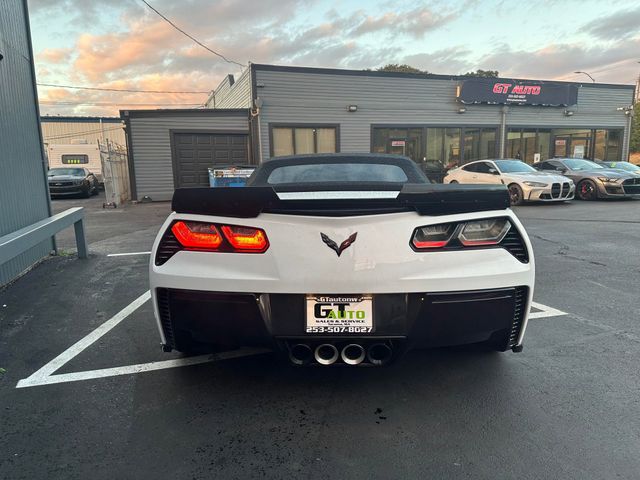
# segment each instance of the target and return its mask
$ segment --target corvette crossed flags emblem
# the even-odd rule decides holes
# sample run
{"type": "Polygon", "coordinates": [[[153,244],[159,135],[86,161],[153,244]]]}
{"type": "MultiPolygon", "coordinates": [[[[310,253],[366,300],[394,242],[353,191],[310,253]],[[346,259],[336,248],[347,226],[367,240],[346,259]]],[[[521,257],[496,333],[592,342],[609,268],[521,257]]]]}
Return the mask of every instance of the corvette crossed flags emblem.
{"type": "Polygon", "coordinates": [[[320,234],[323,242],[330,248],[335,251],[338,257],[339,257],[344,250],[350,246],[355,242],[357,235],[357,231],[351,235],[339,245],[325,234],[321,232],[320,234]]]}

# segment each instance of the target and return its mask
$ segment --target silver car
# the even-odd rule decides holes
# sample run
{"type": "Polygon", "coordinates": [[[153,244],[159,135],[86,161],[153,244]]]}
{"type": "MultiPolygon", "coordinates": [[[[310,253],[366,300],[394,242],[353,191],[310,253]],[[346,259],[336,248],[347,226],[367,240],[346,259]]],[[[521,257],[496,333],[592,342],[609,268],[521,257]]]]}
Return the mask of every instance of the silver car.
{"type": "Polygon", "coordinates": [[[554,158],[534,165],[542,172],[555,172],[571,178],[576,183],[576,197],[582,200],[594,200],[598,198],[640,198],[640,177],[631,172],[613,169],[608,169],[588,160],[573,158],[554,158]]]}
{"type": "Polygon", "coordinates": [[[534,201],[553,202],[570,200],[574,198],[575,187],[572,180],[558,173],[553,172],[540,172],[520,160],[512,159],[496,159],[471,162],[449,171],[443,181],[444,183],[477,184],[504,184],[508,187],[512,205],[518,205],[525,201],[534,201]]]}

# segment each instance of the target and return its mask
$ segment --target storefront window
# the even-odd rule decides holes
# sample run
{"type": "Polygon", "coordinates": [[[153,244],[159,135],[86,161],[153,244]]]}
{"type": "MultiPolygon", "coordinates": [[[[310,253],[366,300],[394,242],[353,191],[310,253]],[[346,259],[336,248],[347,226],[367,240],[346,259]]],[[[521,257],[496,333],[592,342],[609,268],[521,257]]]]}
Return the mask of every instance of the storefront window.
{"type": "Polygon", "coordinates": [[[507,136],[505,148],[505,158],[521,158],[522,156],[521,149],[522,151],[521,145],[522,131],[519,129],[509,129],[507,136]]]}
{"type": "Polygon", "coordinates": [[[335,153],[337,150],[337,136],[335,127],[283,127],[279,126],[272,129],[272,153],[274,157],[296,154],[321,153],[335,153]]]}
{"type": "Polygon", "coordinates": [[[424,157],[422,149],[423,139],[423,128],[374,128],[373,133],[373,146],[372,151],[376,153],[388,153],[406,156],[419,163],[423,161],[424,157]]]}
{"type": "MultiPolygon", "coordinates": [[[[540,154],[539,155],[539,161],[549,160],[550,156],[550,147],[551,135],[550,131],[546,131],[538,130],[538,145],[536,153],[540,154]]],[[[534,159],[535,162],[535,156],[534,159]]]]}
{"type": "Polygon", "coordinates": [[[610,161],[619,161],[621,157],[621,147],[623,134],[623,130],[608,130],[607,132],[606,151],[605,160],[610,161]]]}

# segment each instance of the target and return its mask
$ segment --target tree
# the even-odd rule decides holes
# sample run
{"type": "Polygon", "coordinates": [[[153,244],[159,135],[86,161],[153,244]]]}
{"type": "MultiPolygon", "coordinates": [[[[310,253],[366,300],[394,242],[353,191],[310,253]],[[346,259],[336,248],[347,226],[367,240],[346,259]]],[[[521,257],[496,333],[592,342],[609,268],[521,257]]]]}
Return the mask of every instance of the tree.
{"type": "Polygon", "coordinates": [[[486,70],[478,69],[477,71],[473,72],[473,71],[465,73],[464,76],[472,77],[476,77],[495,78],[499,76],[499,72],[494,70],[486,70]]]}
{"type": "Polygon", "coordinates": [[[630,151],[633,153],[640,153],[640,102],[635,104],[634,115],[632,125],[630,141],[630,151]]]}
{"type": "Polygon", "coordinates": [[[414,73],[421,73],[425,74],[429,72],[424,71],[406,64],[388,64],[384,66],[376,69],[377,71],[388,72],[414,73]]]}

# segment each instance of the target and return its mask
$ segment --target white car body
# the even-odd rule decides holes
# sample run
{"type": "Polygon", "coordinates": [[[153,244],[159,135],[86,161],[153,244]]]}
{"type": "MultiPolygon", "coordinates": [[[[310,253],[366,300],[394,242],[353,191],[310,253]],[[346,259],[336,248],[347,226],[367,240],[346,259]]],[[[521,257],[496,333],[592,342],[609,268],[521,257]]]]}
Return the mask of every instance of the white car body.
{"type": "Polygon", "coordinates": [[[574,199],[575,186],[572,180],[564,176],[558,174],[536,171],[517,173],[510,173],[502,171],[494,160],[482,160],[469,163],[451,170],[445,176],[443,182],[448,183],[456,182],[462,184],[503,184],[508,187],[515,184],[519,186],[523,195],[522,200],[529,201],[557,202],[574,199]],[[486,171],[472,171],[480,168],[486,171]]]}
{"type": "MultiPolygon", "coordinates": [[[[259,313],[257,323],[264,323],[267,339],[276,341],[283,339],[289,349],[292,342],[316,342],[312,335],[301,333],[298,327],[305,319],[299,307],[308,294],[365,294],[373,297],[374,306],[391,300],[416,304],[433,299],[434,304],[448,305],[438,294],[453,296],[458,292],[481,304],[481,295],[499,302],[504,296],[501,289],[520,289],[525,297],[520,300],[522,311],[517,331],[510,327],[513,338],[502,349],[521,349],[533,293],[535,266],[531,244],[520,221],[508,207],[503,209],[444,215],[422,215],[415,211],[366,215],[331,216],[269,213],[243,218],[195,213],[171,213],[160,230],[153,246],[150,267],[150,284],[155,312],[163,346],[175,348],[175,326],[182,312],[189,309],[189,291],[199,298],[208,295],[251,295],[259,313]],[[417,251],[410,246],[414,230],[423,226],[465,222],[490,218],[508,219],[511,234],[520,236],[528,260],[519,259],[505,247],[417,251]],[[209,224],[242,226],[265,230],[269,247],[260,254],[197,251],[180,249],[161,262],[154,260],[176,221],[201,222],[209,224]],[[338,255],[320,236],[325,235],[339,244],[355,233],[358,237],[338,255]],[[296,308],[295,319],[280,319],[276,303],[289,298],[293,307],[279,311],[287,313],[296,308]],[[183,297],[178,306],[168,307],[167,292],[174,292],[183,297]],[[287,323],[288,327],[279,327],[277,322],[287,323]]],[[[366,199],[398,196],[398,192],[342,192],[314,192],[312,202],[340,197],[366,199]]],[[[282,205],[309,198],[309,192],[277,192],[282,205]]],[[[382,328],[387,319],[380,316],[380,331],[397,332],[390,326],[382,328]]],[[[355,336],[353,342],[373,341],[376,337],[355,336]]],[[[455,330],[456,318],[441,319],[455,330]]],[[[482,333],[476,332],[459,343],[468,343],[482,333]]],[[[458,314],[468,308],[461,299],[461,309],[458,314]]],[[[380,333],[387,340],[395,335],[380,333]]],[[[217,310],[211,302],[211,316],[217,310]]],[[[230,317],[229,322],[240,321],[230,317]]]]}

